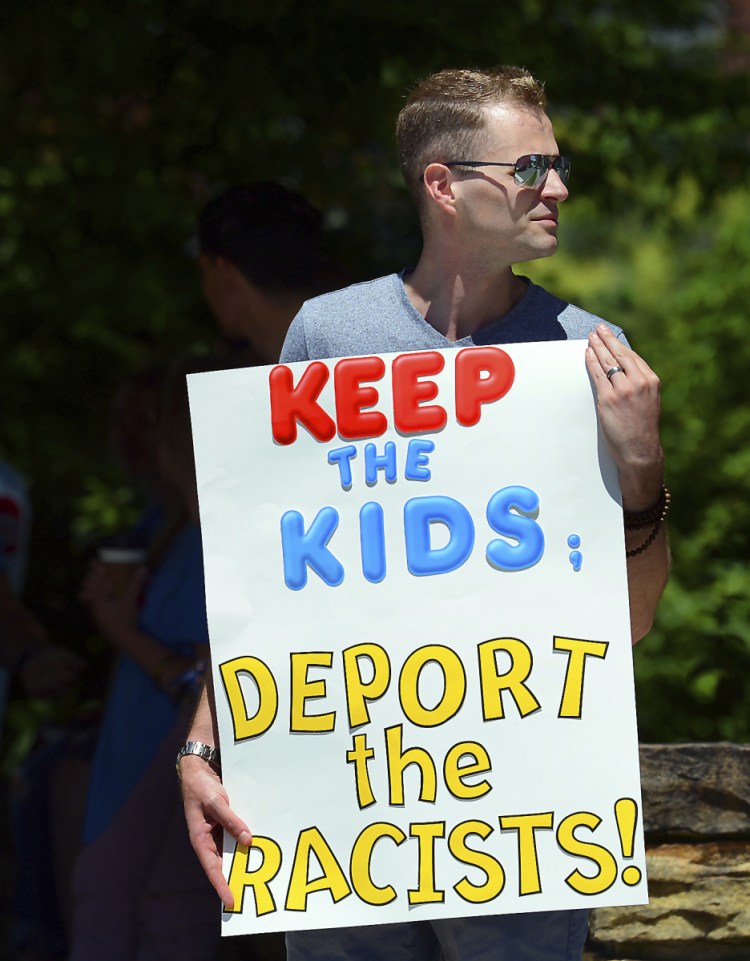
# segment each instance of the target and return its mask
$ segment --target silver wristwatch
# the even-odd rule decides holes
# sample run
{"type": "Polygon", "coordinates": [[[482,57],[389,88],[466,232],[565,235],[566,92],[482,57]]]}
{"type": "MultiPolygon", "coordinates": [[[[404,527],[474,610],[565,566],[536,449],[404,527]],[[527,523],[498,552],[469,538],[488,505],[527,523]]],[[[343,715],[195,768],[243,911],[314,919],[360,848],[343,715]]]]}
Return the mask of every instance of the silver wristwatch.
{"type": "Polygon", "coordinates": [[[176,762],[177,771],[179,775],[180,760],[187,755],[194,755],[198,756],[217,769],[220,769],[220,754],[219,749],[198,741],[187,741],[180,749],[177,755],[176,762]]]}

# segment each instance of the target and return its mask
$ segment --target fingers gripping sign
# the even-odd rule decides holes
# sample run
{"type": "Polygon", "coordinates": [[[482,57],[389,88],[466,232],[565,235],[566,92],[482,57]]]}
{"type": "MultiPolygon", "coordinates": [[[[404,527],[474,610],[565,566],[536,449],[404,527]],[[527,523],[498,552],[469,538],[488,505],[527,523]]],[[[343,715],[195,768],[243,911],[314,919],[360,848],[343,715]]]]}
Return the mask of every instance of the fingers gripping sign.
{"type": "MultiPolygon", "coordinates": [[[[652,503],[661,480],[662,466],[662,454],[659,435],[660,385],[658,377],[638,355],[619,340],[606,325],[600,325],[589,337],[589,346],[586,352],[586,363],[596,391],[597,404],[602,430],[610,452],[617,466],[625,500],[643,500],[644,504],[652,503]]],[[[640,502],[628,504],[633,510],[642,506],[640,502]]]]}
{"type": "Polygon", "coordinates": [[[199,758],[185,757],[180,760],[180,775],[185,813],[191,843],[205,872],[227,910],[233,910],[234,897],[222,872],[222,831],[226,831],[239,843],[246,846],[251,843],[252,837],[248,827],[230,808],[227,794],[218,774],[199,758]]]}

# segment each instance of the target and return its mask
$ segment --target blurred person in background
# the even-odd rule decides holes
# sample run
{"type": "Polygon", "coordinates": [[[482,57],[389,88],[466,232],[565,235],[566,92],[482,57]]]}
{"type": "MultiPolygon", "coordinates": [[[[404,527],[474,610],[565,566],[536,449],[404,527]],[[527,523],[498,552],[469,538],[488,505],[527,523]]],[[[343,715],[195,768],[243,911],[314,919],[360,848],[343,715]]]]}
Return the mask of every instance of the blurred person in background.
{"type": "Polygon", "coordinates": [[[118,655],[117,669],[107,700],[94,758],[84,826],[84,846],[75,868],[73,884],[73,925],[70,961],[154,961],[166,958],[201,961],[212,958],[219,938],[219,917],[211,890],[192,851],[180,812],[180,797],[174,770],[174,755],[182,739],[208,651],[201,540],[186,381],[187,373],[230,366],[227,358],[208,355],[180,358],[168,371],[163,392],[159,425],[161,480],[174,499],[164,514],[164,523],[151,540],[146,564],[120,592],[102,561],[93,561],[80,594],[97,628],[118,655]]]}
{"type": "MultiPolygon", "coordinates": [[[[93,651],[87,659],[77,684],[78,704],[74,716],[45,722],[39,730],[33,748],[14,771],[9,801],[14,874],[11,933],[12,950],[17,961],[59,961],[67,956],[70,931],[72,869],[81,847],[81,835],[91,766],[101,714],[101,705],[113,665],[112,649],[93,651]]],[[[114,535],[97,539],[100,545],[145,549],[163,523],[169,497],[161,481],[158,444],[159,407],[166,364],[158,361],[135,371],[116,390],[111,411],[109,442],[111,454],[142,507],[135,525],[114,535]]],[[[42,669],[48,661],[56,684],[64,676],[51,652],[44,648],[25,665],[38,687],[42,669]]]]}
{"type": "MultiPolygon", "coordinates": [[[[25,695],[32,698],[53,698],[77,686],[84,664],[83,659],[73,652],[52,642],[44,625],[21,598],[26,573],[31,524],[31,506],[25,482],[18,471],[5,461],[0,461],[0,732],[11,682],[16,679],[25,695]]],[[[11,856],[7,862],[12,868],[12,919],[10,935],[15,952],[23,945],[23,957],[29,961],[46,961],[59,956],[64,947],[61,918],[56,899],[54,870],[47,865],[41,887],[48,896],[36,899],[33,926],[25,915],[24,904],[37,884],[28,885],[30,879],[38,880],[38,872],[24,870],[29,863],[42,863],[47,855],[46,782],[44,799],[32,798],[28,780],[19,771],[11,780],[8,799],[11,840],[11,856]],[[34,817],[30,830],[17,830],[17,805],[28,802],[34,817]]]]}
{"type": "Polygon", "coordinates": [[[29,696],[50,696],[65,690],[76,681],[82,666],[82,660],[72,652],[53,644],[41,622],[21,600],[27,567],[31,520],[31,506],[26,485],[20,473],[6,461],[0,460],[0,732],[8,685],[13,674],[17,676],[29,696]]]}
{"type": "Polygon", "coordinates": [[[207,203],[200,215],[198,229],[198,261],[204,296],[225,339],[246,353],[248,365],[277,363],[289,324],[307,298],[347,285],[350,277],[322,251],[322,214],[299,193],[271,181],[231,187],[207,203]]]}

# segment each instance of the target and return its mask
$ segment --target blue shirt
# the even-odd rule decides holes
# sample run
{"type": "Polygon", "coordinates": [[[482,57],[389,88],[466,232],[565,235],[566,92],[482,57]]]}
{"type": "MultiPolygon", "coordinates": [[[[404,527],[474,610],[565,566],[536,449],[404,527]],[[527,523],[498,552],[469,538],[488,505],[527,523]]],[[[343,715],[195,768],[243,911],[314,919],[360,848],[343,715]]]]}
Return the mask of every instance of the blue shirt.
{"type": "MultiPolygon", "coordinates": [[[[155,755],[160,742],[177,721],[178,707],[133,660],[124,655],[120,659],[105,708],[92,770],[84,829],[84,842],[90,842],[106,828],[144,772],[155,755]]],[[[195,644],[208,644],[201,537],[199,527],[188,523],[176,536],[147,586],[138,625],[139,630],[162,643],[165,648],[190,657],[195,655],[195,644]]]]}

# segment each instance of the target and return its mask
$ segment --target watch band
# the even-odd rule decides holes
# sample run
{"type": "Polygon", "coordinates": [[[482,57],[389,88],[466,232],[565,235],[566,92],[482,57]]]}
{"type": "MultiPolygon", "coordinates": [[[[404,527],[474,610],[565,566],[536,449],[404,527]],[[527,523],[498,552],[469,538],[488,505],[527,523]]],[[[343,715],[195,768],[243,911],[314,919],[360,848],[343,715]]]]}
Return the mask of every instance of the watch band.
{"type": "Polygon", "coordinates": [[[220,754],[219,749],[198,741],[187,741],[180,749],[177,755],[176,762],[176,766],[179,774],[179,763],[182,758],[188,755],[194,755],[198,756],[217,769],[220,769],[220,754]]]}

